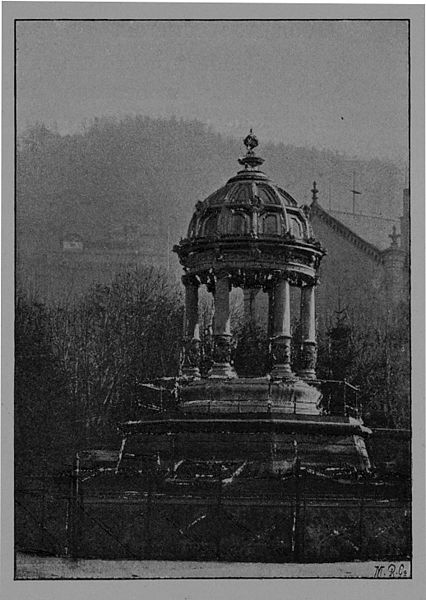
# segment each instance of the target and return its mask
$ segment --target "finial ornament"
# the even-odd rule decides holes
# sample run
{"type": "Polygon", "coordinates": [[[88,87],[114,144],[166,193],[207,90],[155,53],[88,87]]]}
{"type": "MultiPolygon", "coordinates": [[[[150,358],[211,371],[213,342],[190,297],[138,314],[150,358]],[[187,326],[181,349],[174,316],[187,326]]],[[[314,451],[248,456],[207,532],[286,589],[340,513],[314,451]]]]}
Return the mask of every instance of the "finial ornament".
{"type": "Polygon", "coordinates": [[[391,240],[391,248],[397,248],[398,246],[398,239],[400,236],[401,235],[396,232],[396,227],[397,226],[393,225],[392,233],[388,235],[391,240]]]}
{"type": "Polygon", "coordinates": [[[245,169],[254,169],[264,163],[264,159],[255,155],[254,150],[259,144],[257,137],[253,133],[252,127],[250,131],[243,141],[243,142],[247,149],[246,155],[243,158],[237,159],[240,164],[245,166],[245,169]]]}
{"type": "Polygon", "coordinates": [[[313,187],[311,191],[312,193],[312,203],[314,204],[317,202],[318,198],[318,191],[316,181],[313,182],[313,187]]]}
{"type": "Polygon", "coordinates": [[[251,127],[249,133],[244,140],[244,144],[247,148],[248,154],[253,154],[253,151],[259,144],[257,137],[253,134],[253,131],[251,127]]]}

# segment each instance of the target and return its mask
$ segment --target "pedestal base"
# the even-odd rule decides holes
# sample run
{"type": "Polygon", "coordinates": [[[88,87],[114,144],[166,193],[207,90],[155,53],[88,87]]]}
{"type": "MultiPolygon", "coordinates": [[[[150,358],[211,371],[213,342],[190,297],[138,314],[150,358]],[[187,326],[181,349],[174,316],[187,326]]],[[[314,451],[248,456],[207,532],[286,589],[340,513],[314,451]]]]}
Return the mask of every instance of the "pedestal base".
{"type": "MultiPolygon", "coordinates": [[[[359,471],[368,471],[371,467],[364,439],[371,432],[357,420],[347,417],[315,416],[275,414],[254,415],[233,413],[226,414],[210,413],[186,414],[180,411],[169,416],[157,416],[151,420],[123,424],[123,429],[129,438],[142,436],[144,450],[153,456],[160,455],[162,461],[175,464],[183,460],[208,465],[235,461],[248,464],[255,478],[254,473],[285,473],[295,459],[295,448],[297,443],[297,455],[302,465],[314,471],[320,471],[350,466],[359,471]]],[[[242,483],[248,480],[243,476],[242,483]]]]}
{"type": "Polygon", "coordinates": [[[277,364],[272,367],[271,374],[271,379],[276,380],[284,379],[287,380],[293,380],[297,379],[296,375],[291,371],[290,365],[286,364],[277,364]]]}
{"type": "Polygon", "coordinates": [[[214,363],[208,375],[208,379],[233,379],[237,378],[237,374],[233,368],[229,363],[214,363]]]}
{"type": "Polygon", "coordinates": [[[231,413],[282,414],[317,415],[322,414],[319,405],[321,394],[317,388],[297,378],[293,374],[291,379],[253,378],[238,378],[230,365],[214,365],[212,373],[208,378],[185,383],[181,386],[180,395],[181,401],[180,410],[186,414],[202,413],[217,414],[231,413]],[[219,369],[214,373],[215,366],[219,369]]]}

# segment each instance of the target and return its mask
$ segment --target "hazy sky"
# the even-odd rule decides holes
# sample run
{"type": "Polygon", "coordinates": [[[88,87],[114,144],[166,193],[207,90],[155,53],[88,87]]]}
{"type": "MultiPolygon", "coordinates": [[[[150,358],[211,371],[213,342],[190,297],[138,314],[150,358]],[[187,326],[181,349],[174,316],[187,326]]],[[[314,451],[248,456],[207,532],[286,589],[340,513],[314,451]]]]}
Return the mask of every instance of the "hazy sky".
{"type": "Polygon", "coordinates": [[[57,124],[60,132],[74,132],[85,119],[96,116],[135,114],[196,118],[211,125],[216,130],[237,137],[244,136],[251,125],[261,140],[332,149],[351,155],[407,160],[408,132],[408,112],[407,25],[405,21],[273,22],[28,22],[17,24],[18,129],[37,120],[57,124]]]}

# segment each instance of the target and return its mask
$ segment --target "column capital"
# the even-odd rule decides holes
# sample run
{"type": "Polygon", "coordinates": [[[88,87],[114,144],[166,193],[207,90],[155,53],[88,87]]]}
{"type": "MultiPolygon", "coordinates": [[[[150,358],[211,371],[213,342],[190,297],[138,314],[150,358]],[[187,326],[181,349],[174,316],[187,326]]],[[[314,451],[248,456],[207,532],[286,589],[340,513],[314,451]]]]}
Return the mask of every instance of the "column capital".
{"type": "Polygon", "coordinates": [[[304,280],[301,280],[300,285],[300,287],[302,290],[308,288],[316,288],[319,283],[319,276],[316,276],[315,278],[308,281],[304,280]]]}
{"type": "Polygon", "coordinates": [[[300,287],[302,283],[302,274],[294,271],[285,270],[281,271],[273,271],[271,281],[275,285],[281,281],[286,281],[292,286],[300,287]]]}

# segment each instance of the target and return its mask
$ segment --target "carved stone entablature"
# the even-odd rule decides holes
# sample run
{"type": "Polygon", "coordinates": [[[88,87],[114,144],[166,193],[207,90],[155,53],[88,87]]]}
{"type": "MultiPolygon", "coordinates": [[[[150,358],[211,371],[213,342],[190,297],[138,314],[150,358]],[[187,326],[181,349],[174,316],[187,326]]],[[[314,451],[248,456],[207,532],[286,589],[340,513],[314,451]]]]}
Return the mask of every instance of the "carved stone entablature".
{"type": "Polygon", "coordinates": [[[318,277],[309,268],[306,272],[295,270],[288,270],[285,268],[277,269],[275,265],[270,265],[270,268],[258,269],[254,266],[251,269],[248,264],[245,268],[238,265],[233,266],[228,263],[225,269],[223,264],[216,268],[210,269],[205,268],[203,271],[197,271],[196,280],[200,283],[206,285],[209,292],[214,292],[217,278],[223,276],[226,272],[229,276],[230,287],[235,287],[248,289],[259,288],[266,292],[271,289],[280,278],[286,279],[291,286],[302,287],[309,285],[316,285],[318,281],[318,277]]]}
{"type": "Polygon", "coordinates": [[[311,237],[306,240],[308,244],[309,244],[317,248],[322,250],[324,253],[326,252],[324,248],[322,246],[320,242],[313,237],[311,237]]]}
{"type": "Polygon", "coordinates": [[[241,261],[233,262],[228,261],[226,262],[214,262],[212,268],[208,262],[194,270],[189,270],[184,277],[188,277],[185,281],[206,285],[209,292],[214,292],[216,280],[225,274],[229,275],[230,282],[230,286],[242,288],[260,288],[267,292],[281,277],[288,280],[291,286],[302,287],[309,285],[316,285],[318,282],[318,276],[312,268],[297,264],[283,265],[278,263],[263,261],[261,265],[257,262],[250,263],[241,261]]]}
{"type": "Polygon", "coordinates": [[[301,278],[299,283],[300,283],[299,287],[303,288],[305,287],[312,286],[316,286],[319,284],[319,280],[320,280],[318,276],[316,276],[312,278],[301,278]]]}
{"type": "Polygon", "coordinates": [[[239,262],[244,263],[256,261],[271,263],[279,263],[279,267],[283,267],[287,264],[298,264],[308,266],[312,268],[318,267],[322,255],[317,256],[315,251],[310,252],[303,248],[289,248],[280,245],[272,246],[268,246],[256,239],[252,238],[249,243],[228,245],[221,243],[206,248],[198,252],[192,251],[181,255],[181,264],[185,267],[195,268],[210,264],[216,260],[235,263],[239,262]]]}
{"type": "Polygon", "coordinates": [[[315,268],[315,265],[316,259],[315,255],[309,255],[305,253],[297,252],[293,252],[292,259],[293,261],[315,268]]]}
{"type": "Polygon", "coordinates": [[[300,286],[302,280],[301,275],[303,274],[293,271],[289,271],[291,272],[284,273],[283,278],[287,280],[291,286],[300,286]]]}
{"type": "Polygon", "coordinates": [[[221,249],[247,249],[253,244],[257,244],[263,250],[271,250],[286,249],[290,250],[297,249],[307,252],[311,252],[323,254],[323,251],[311,245],[298,241],[285,239],[284,236],[259,236],[259,241],[254,241],[250,231],[248,231],[244,234],[235,234],[231,232],[220,236],[211,236],[201,237],[194,240],[185,239],[181,240],[180,244],[174,246],[174,250],[183,261],[188,255],[205,253],[215,246],[219,245],[221,249]]]}

